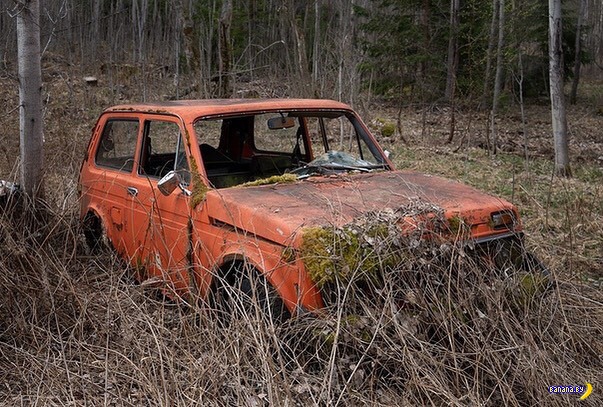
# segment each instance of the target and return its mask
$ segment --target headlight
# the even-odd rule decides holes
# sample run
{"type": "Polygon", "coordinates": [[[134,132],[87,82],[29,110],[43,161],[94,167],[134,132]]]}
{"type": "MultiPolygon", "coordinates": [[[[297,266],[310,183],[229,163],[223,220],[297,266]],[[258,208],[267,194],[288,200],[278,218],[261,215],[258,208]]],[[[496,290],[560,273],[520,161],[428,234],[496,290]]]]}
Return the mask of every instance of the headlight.
{"type": "Polygon", "coordinates": [[[500,212],[496,212],[491,214],[491,224],[493,229],[497,230],[504,229],[508,229],[512,230],[515,228],[517,221],[515,214],[511,211],[502,211],[500,212]]]}

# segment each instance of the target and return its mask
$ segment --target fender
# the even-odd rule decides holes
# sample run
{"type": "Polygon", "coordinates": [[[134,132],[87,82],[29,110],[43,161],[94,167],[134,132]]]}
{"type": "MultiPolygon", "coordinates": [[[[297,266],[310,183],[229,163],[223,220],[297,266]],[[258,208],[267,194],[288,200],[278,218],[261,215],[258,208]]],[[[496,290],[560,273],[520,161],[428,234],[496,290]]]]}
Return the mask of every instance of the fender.
{"type": "Polygon", "coordinates": [[[303,270],[302,262],[298,260],[287,262],[283,259],[282,252],[284,248],[258,238],[254,244],[242,241],[228,244],[216,263],[218,268],[222,268],[226,264],[233,261],[246,261],[265,277],[268,282],[275,288],[289,310],[293,314],[298,307],[307,310],[314,310],[324,307],[321,295],[318,289],[303,270]]]}

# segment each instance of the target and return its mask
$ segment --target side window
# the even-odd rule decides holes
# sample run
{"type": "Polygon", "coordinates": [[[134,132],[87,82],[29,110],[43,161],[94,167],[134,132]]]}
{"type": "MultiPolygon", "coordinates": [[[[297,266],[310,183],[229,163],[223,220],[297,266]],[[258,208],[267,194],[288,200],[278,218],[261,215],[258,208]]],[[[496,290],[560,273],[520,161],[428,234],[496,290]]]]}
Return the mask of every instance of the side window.
{"type": "Polygon", "coordinates": [[[238,163],[249,161],[253,155],[253,130],[254,116],[243,116],[231,118],[200,120],[194,124],[203,160],[206,166],[222,166],[226,164],[234,162],[238,163]]]}
{"type": "Polygon", "coordinates": [[[202,120],[195,122],[194,126],[198,141],[200,146],[204,144],[208,145],[218,150],[219,146],[221,137],[221,131],[223,124],[221,119],[215,119],[213,120],[202,120]]]}
{"type": "Polygon", "coordinates": [[[211,163],[211,164],[231,161],[233,160],[228,156],[224,143],[221,148],[220,144],[223,122],[220,118],[215,120],[203,120],[197,121],[194,125],[194,127],[202,157],[205,164],[211,163]]]}
{"type": "Polygon", "coordinates": [[[126,172],[131,172],[134,165],[134,158],[137,142],[139,123],[137,120],[129,119],[110,119],[105,125],[103,130],[95,157],[95,161],[97,165],[117,169],[126,172]]]}
{"type": "Polygon", "coordinates": [[[160,178],[172,170],[180,171],[187,183],[190,177],[189,168],[181,135],[179,126],[173,122],[154,120],[144,122],[144,132],[141,165],[139,172],[143,175],[160,178]]]}

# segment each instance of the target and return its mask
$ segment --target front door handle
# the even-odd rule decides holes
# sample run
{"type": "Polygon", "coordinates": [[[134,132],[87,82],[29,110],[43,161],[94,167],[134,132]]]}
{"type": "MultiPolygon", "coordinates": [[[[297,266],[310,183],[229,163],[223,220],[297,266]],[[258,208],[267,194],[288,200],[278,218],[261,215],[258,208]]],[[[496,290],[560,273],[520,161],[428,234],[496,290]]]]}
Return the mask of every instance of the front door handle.
{"type": "Polygon", "coordinates": [[[138,189],[134,187],[128,186],[130,187],[127,187],[128,194],[135,197],[136,196],[138,195],[138,189]]]}

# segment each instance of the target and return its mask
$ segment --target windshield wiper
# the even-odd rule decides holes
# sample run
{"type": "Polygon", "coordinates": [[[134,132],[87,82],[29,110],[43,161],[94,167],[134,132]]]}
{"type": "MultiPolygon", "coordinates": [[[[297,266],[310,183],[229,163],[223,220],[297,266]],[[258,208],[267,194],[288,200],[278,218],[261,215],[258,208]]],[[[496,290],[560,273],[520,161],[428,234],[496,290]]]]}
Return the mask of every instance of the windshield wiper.
{"type": "Polygon", "coordinates": [[[290,172],[297,175],[299,179],[307,178],[315,174],[328,175],[343,171],[357,171],[365,173],[371,172],[374,168],[383,168],[383,165],[373,166],[355,166],[336,163],[330,162],[332,163],[310,163],[292,170],[290,172]]]}
{"type": "Polygon", "coordinates": [[[352,171],[371,172],[372,169],[365,166],[357,166],[341,164],[334,162],[330,163],[316,164],[309,164],[308,167],[317,167],[336,170],[338,169],[352,171]]]}

